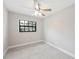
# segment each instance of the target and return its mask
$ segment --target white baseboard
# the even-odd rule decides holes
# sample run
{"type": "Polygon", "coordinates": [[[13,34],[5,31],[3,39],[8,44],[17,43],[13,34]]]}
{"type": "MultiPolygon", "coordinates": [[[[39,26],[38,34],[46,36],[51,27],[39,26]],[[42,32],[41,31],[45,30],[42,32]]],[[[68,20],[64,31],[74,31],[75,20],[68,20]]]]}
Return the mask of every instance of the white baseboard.
{"type": "Polygon", "coordinates": [[[43,40],[37,40],[39,41],[29,42],[25,43],[16,45],[10,46],[9,45],[8,49],[19,47],[27,45],[36,43],[43,42],[43,40]]]}
{"type": "Polygon", "coordinates": [[[55,45],[47,41],[44,41],[45,43],[55,48],[68,55],[74,58],[76,57],[71,53],[55,45]]]}

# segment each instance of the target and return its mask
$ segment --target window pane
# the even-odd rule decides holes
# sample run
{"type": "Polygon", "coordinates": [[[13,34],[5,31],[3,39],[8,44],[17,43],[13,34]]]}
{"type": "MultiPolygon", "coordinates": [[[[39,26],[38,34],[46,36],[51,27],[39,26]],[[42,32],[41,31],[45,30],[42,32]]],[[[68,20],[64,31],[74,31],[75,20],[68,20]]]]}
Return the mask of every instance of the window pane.
{"type": "Polygon", "coordinates": [[[25,23],[25,26],[28,26],[28,23],[25,23]]]}
{"type": "Polygon", "coordinates": [[[35,22],[32,23],[35,24],[35,22]]]}
{"type": "Polygon", "coordinates": [[[21,31],[24,31],[24,27],[20,27],[21,31]]]}
{"type": "Polygon", "coordinates": [[[32,26],[32,21],[29,21],[29,26],[32,26]]]}
{"type": "Polygon", "coordinates": [[[28,31],[28,27],[25,27],[25,31],[28,31]]]}
{"type": "Polygon", "coordinates": [[[33,27],[33,31],[35,31],[35,27],[33,27]]]}
{"type": "Polygon", "coordinates": [[[32,23],[29,23],[29,26],[32,26],[32,23]]]}
{"type": "Polygon", "coordinates": [[[24,26],[24,21],[20,21],[20,25],[23,26],[24,26]]]}
{"type": "Polygon", "coordinates": [[[29,22],[25,20],[25,23],[27,23],[29,22]]]}
{"type": "Polygon", "coordinates": [[[29,27],[29,31],[32,31],[32,27],[29,27]]]}
{"type": "Polygon", "coordinates": [[[28,21],[25,20],[25,26],[28,26],[28,21]]]}
{"type": "Polygon", "coordinates": [[[34,23],[33,26],[36,26],[34,23]]]}

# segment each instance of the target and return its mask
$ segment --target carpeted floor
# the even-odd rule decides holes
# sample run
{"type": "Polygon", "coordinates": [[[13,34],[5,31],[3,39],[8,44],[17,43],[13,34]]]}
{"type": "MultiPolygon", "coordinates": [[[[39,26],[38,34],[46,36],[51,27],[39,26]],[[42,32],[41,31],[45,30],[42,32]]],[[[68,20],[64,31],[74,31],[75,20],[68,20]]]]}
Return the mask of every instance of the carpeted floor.
{"type": "Polygon", "coordinates": [[[55,48],[52,47],[42,42],[40,43],[31,45],[20,47],[15,48],[11,49],[9,49],[9,50],[4,58],[5,59],[75,59],[63,53],[55,48]]]}

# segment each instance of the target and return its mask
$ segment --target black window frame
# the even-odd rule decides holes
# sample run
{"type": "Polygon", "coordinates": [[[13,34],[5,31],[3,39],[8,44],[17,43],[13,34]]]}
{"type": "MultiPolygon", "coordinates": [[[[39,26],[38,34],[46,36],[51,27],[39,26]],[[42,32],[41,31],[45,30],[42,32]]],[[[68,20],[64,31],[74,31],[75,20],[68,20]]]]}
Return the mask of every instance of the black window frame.
{"type": "Polygon", "coordinates": [[[19,32],[36,32],[37,29],[36,29],[36,25],[37,25],[36,21],[28,21],[28,20],[19,20],[19,32]],[[24,23],[22,24],[21,21],[23,21],[24,23]],[[27,23],[24,22],[27,21],[27,23]],[[27,24],[26,26],[25,24],[27,24]],[[23,27],[24,29],[22,29],[23,27]],[[35,24],[34,23],[35,23],[35,24]],[[24,24],[24,25],[23,25],[24,24]],[[26,30],[27,29],[27,30],[26,30]]]}

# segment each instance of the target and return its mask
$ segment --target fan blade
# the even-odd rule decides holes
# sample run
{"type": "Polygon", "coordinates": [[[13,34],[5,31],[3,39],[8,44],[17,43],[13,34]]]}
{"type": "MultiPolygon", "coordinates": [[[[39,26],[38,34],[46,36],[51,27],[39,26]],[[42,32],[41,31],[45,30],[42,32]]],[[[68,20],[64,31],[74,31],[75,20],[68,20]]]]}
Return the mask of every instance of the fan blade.
{"type": "Polygon", "coordinates": [[[46,15],[42,13],[41,13],[44,17],[46,15]]]}
{"type": "Polygon", "coordinates": [[[38,1],[39,0],[34,0],[34,6],[35,10],[39,10],[38,11],[40,10],[40,5],[38,1]]]}
{"type": "Polygon", "coordinates": [[[43,11],[52,11],[52,9],[40,9],[43,11]]]}

